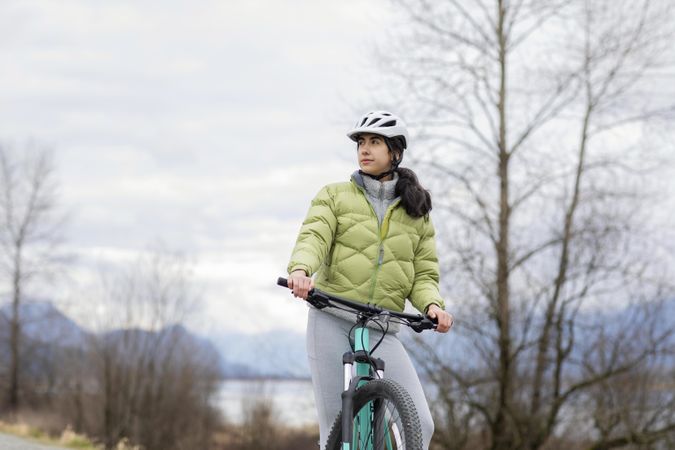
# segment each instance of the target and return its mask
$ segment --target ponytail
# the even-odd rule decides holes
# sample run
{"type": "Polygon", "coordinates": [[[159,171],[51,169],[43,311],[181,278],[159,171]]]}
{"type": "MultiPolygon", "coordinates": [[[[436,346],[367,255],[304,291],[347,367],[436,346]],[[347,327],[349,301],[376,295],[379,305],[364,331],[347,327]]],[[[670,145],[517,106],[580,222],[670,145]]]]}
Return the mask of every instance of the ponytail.
{"type": "Polygon", "coordinates": [[[416,175],[411,169],[405,168],[398,168],[399,179],[395,187],[395,195],[401,196],[401,204],[409,215],[416,218],[425,216],[431,211],[432,207],[431,197],[429,192],[421,186],[416,175]]]}
{"type": "Polygon", "coordinates": [[[401,204],[409,215],[415,218],[424,217],[428,215],[432,208],[431,196],[429,192],[421,186],[415,173],[410,169],[398,167],[403,158],[403,153],[406,146],[406,140],[401,136],[397,136],[392,138],[385,137],[385,141],[389,150],[394,156],[392,171],[396,171],[399,175],[399,179],[395,187],[395,195],[401,197],[401,204]]]}

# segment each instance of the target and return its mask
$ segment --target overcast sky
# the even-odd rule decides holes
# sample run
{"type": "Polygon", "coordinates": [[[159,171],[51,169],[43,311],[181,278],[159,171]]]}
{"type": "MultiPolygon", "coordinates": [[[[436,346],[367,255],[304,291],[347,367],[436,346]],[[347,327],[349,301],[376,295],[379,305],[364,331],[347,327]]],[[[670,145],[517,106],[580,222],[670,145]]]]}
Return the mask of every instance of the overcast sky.
{"type": "Polygon", "coordinates": [[[356,119],[352,107],[367,100],[369,50],[383,24],[382,2],[297,0],[285,2],[267,0],[112,2],[75,0],[59,1],[9,1],[0,2],[0,141],[19,147],[30,138],[54,149],[63,208],[72,215],[67,231],[67,250],[76,257],[68,272],[70,280],[58,290],[58,300],[76,314],[77,304],[97,281],[99,267],[133,260],[139,252],[161,239],[169,248],[183,251],[195,261],[195,281],[204,294],[204,328],[249,332],[274,328],[303,329],[306,308],[274,285],[277,275],[283,275],[297,232],[313,195],[327,182],[346,180],[355,167],[353,146],[344,134],[356,119]]]}
{"type": "Polygon", "coordinates": [[[354,146],[345,135],[359,113],[384,106],[372,103],[369,88],[378,84],[370,49],[378,42],[391,18],[387,1],[268,0],[180,1],[4,0],[0,4],[0,141],[20,149],[29,138],[54,149],[62,209],[70,214],[65,251],[75,256],[67,274],[52,290],[59,304],[75,317],[91,299],[101,268],[119,267],[136,259],[139,253],[161,241],[170,249],[184,252],[195,264],[195,287],[203,293],[204,305],[192,326],[209,333],[240,331],[255,332],[281,328],[302,331],[305,323],[305,306],[273,283],[283,273],[311,198],[325,183],[346,180],[356,167],[354,146]]]}

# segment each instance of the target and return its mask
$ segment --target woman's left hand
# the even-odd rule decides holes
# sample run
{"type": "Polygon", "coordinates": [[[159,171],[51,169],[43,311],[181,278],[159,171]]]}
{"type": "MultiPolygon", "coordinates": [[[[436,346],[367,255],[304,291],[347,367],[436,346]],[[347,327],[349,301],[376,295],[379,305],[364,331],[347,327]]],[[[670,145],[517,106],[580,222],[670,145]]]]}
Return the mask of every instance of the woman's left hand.
{"type": "Polygon", "coordinates": [[[454,319],[453,315],[440,308],[437,304],[431,304],[427,310],[427,315],[433,319],[437,319],[437,326],[436,331],[443,333],[448,332],[453,325],[454,319]]]}

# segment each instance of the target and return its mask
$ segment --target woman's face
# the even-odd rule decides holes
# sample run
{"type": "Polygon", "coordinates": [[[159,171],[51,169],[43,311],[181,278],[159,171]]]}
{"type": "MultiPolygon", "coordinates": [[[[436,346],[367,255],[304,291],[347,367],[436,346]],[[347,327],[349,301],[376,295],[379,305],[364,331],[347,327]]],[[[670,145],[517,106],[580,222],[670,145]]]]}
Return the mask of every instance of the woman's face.
{"type": "Polygon", "coordinates": [[[386,144],[382,136],[374,134],[365,133],[358,136],[357,144],[357,153],[359,166],[363,172],[373,175],[377,175],[391,169],[392,157],[386,144]]]}

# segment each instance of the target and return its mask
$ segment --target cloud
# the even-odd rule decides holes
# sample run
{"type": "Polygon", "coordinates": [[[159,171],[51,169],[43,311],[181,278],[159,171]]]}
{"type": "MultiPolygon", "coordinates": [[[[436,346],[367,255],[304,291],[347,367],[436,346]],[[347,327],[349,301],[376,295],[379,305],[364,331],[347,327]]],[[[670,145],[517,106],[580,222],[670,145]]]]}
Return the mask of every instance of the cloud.
{"type": "Polygon", "coordinates": [[[215,326],[250,331],[282,326],[302,328],[304,307],[273,283],[283,273],[298,230],[312,197],[326,183],[347,180],[355,165],[352,143],[344,135],[353,118],[344,118],[340,91],[355,99],[364,93],[364,85],[354,69],[364,62],[364,43],[379,33],[380,2],[252,1],[212,1],[195,4],[187,1],[105,2],[28,0],[3,2],[0,6],[0,58],[10,62],[0,73],[0,140],[33,138],[55,148],[62,206],[71,213],[67,250],[76,256],[58,296],[66,301],[97,283],[98,273],[128,264],[151,243],[158,240],[195,258],[195,282],[204,288],[205,316],[213,319],[215,326]]]}
{"type": "MultiPolygon", "coordinates": [[[[72,247],[77,259],[71,271],[84,285],[98,282],[98,272],[118,269],[132,262],[153,240],[160,239],[170,247],[190,254],[195,260],[195,284],[203,293],[205,304],[201,317],[208,318],[218,326],[240,331],[263,331],[274,325],[298,330],[303,327],[302,309],[280,301],[289,295],[273,284],[277,277],[285,275],[286,264],[311,199],[327,181],[347,180],[352,166],[338,160],[325,168],[315,163],[263,172],[254,178],[244,173],[227,178],[191,176],[155,171],[145,176],[132,172],[122,177],[123,169],[113,170],[107,178],[100,174],[101,178],[86,189],[67,191],[65,196],[73,210],[74,219],[71,225],[72,247]],[[250,308],[257,311],[256,318],[250,317],[250,308]]],[[[149,163],[147,157],[137,159],[133,167],[139,170],[149,163]]],[[[116,158],[109,158],[109,165],[114,168],[116,158]]]]}

